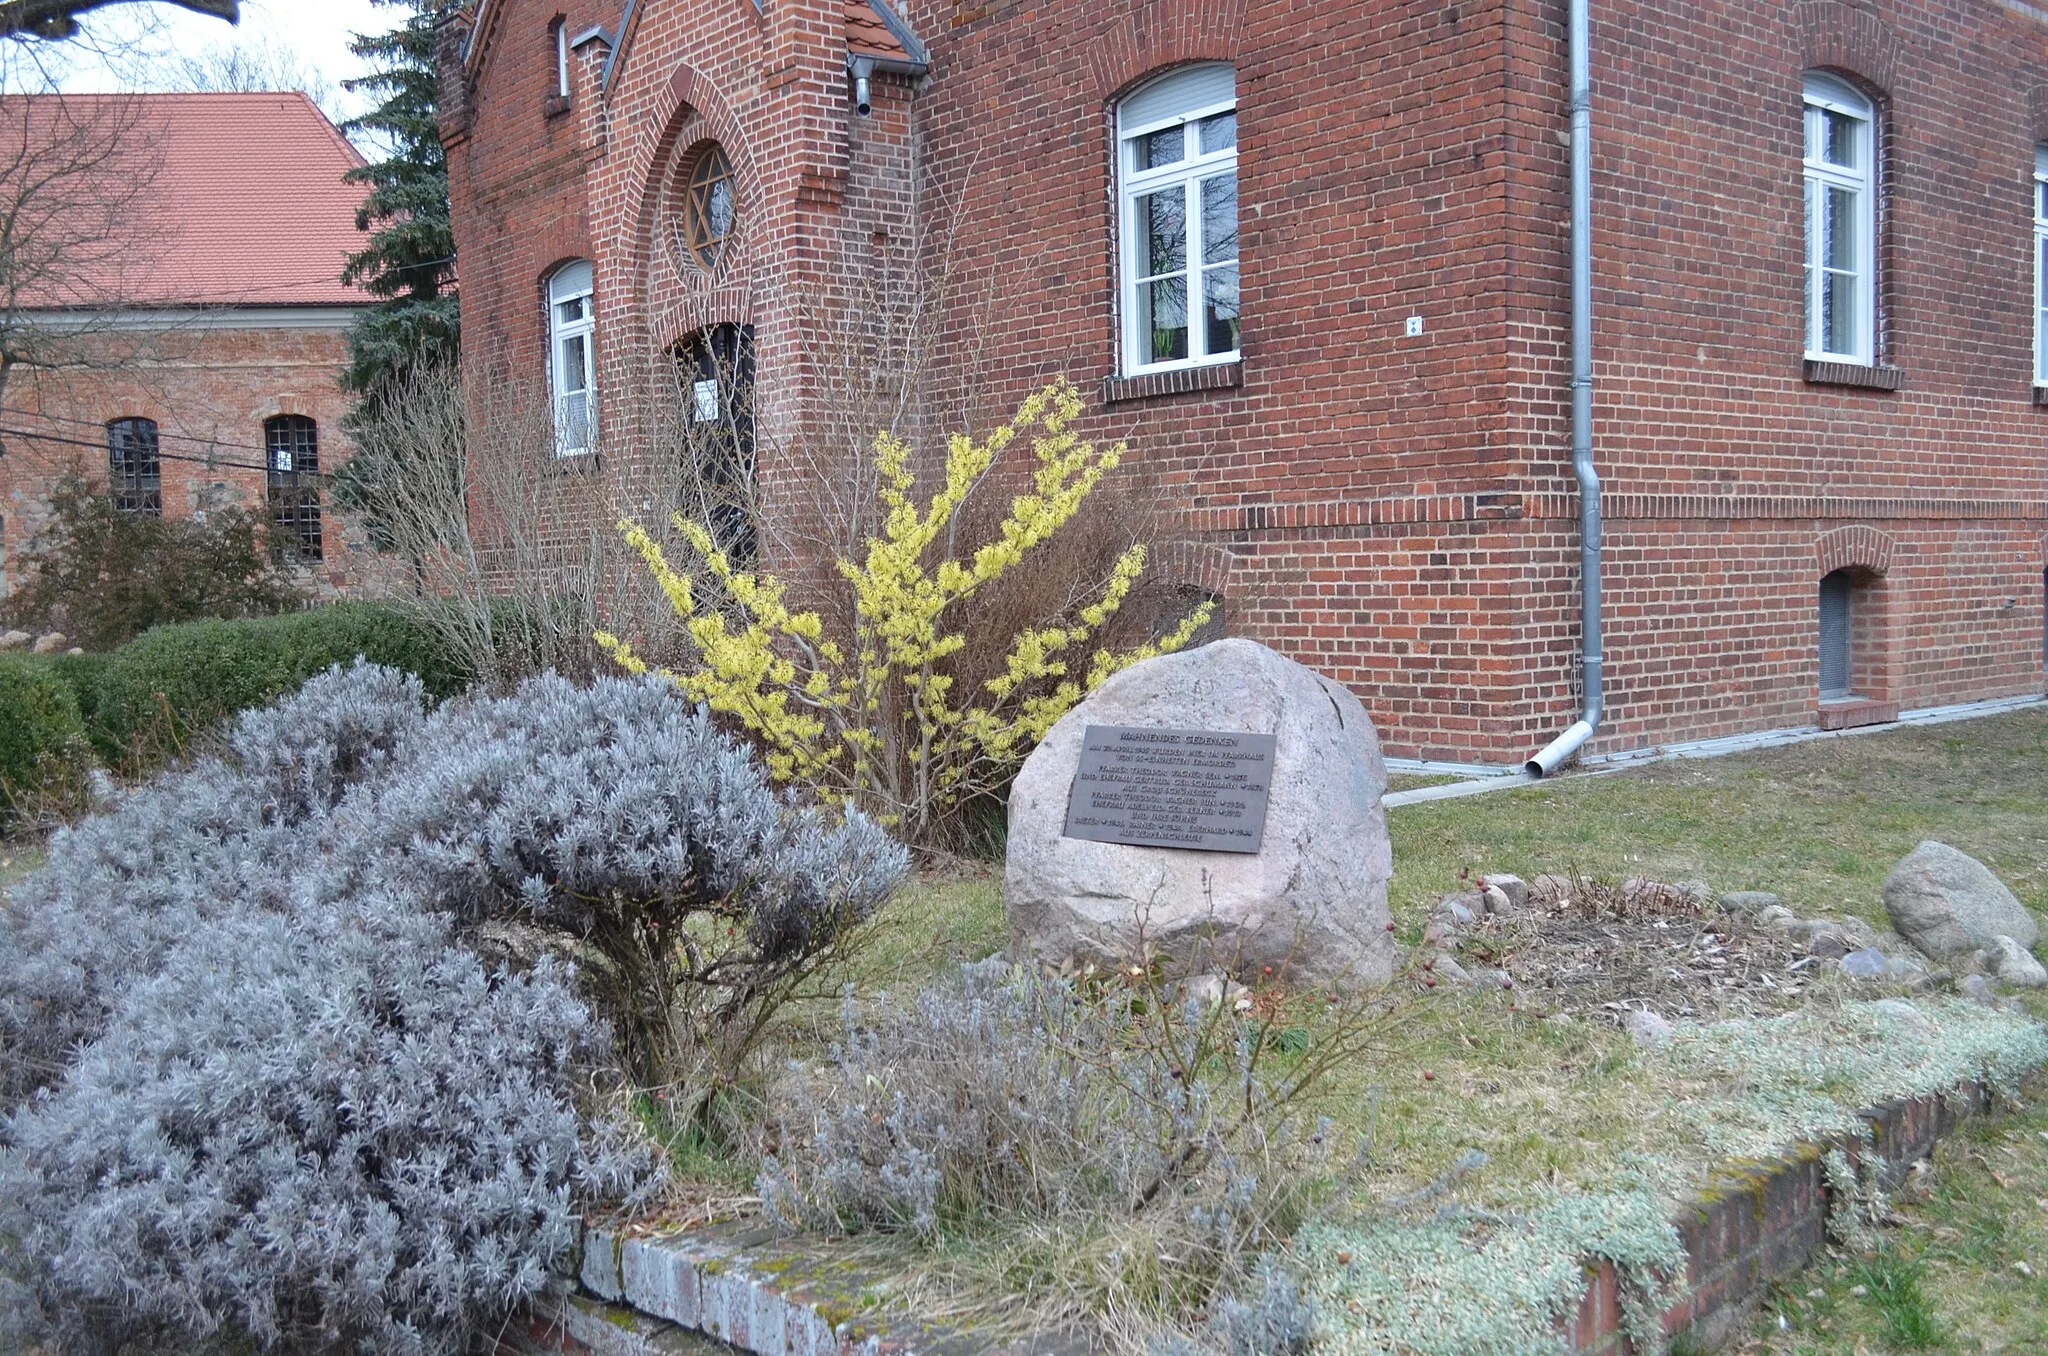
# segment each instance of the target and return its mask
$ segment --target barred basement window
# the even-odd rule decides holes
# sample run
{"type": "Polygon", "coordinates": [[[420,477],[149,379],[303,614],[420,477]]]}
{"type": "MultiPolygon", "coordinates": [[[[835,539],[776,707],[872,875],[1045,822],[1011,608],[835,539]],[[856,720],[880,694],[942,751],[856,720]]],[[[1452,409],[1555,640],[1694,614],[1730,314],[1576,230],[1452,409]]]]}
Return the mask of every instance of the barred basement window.
{"type": "Polygon", "coordinates": [[[282,560],[319,561],[324,557],[320,493],[318,481],[318,442],[316,421],[304,416],[286,415],[268,419],[264,425],[267,456],[267,494],[271,529],[270,544],[273,555],[282,560]]]}
{"type": "Polygon", "coordinates": [[[1850,570],[1836,570],[1825,576],[1819,586],[1820,698],[1824,701],[1843,700],[1856,695],[1853,686],[1855,583],[1850,570]]]}
{"type": "Polygon", "coordinates": [[[1236,361],[1240,340],[1235,68],[1218,63],[1180,69],[1130,95],[1118,106],[1121,298],[1124,375],[1236,361]]]}
{"type": "Polygon", "coordinates": [[[1871,366],[1875,362],[1876,120],[1871,100],[1837,78],[1811,73],[1805,79],[1806,358],[1871,366]]]}
{"type": "Polygon", "coordinates": [[[144,418],[122,418],[107,423],[110,489],[116,510],[135,515],[160,518],[162,514],[161,481],[158,426],[155,421],[144,418]]]}

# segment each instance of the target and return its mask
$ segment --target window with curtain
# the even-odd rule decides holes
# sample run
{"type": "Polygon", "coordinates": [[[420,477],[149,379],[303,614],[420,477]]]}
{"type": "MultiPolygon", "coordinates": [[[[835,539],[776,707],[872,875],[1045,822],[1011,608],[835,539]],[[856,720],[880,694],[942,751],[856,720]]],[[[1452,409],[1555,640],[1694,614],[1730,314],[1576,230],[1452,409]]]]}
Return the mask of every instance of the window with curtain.
{"type": "Polygon", "coordinates": [[[1124,371],[1127,375],[1236,360],[1240,352],[1236,104],[1234,67],[1214,63],[1179,69],[1140,88],[1120,102],[1117,113],[1124,371]]]}
{"type": "Polygon", "coordinates": [[[559,267],[548,280],[550,379],[553,398],[557,456],[590,453],[594,440],[594,270],[589,260],[577,260],[559,267]]]}
{"type": "Polygon", "coordinates": [[[1809,74],[1805,80],[1806,355],[1809,359],[1868,365],[1875,362],[1876,118],[1872,101],[1843,81],[1827,75],[1809,74]]]}
{"type": "Polygon", "coordinates": [[[110,489],[115,506],[120,512],[151,517],[162,517],[161,476],[158,427],[155,421],[145,418],[121,418],[107,423],[110,489]]]}
{"type": "Polygon", "coordinates": [[[264,425],[266,453],[266,487],[271,529],[270,548],[277,558],[311,562],[323,559],[324,550],[319,482],[317,425],[312,418],[286,414],[268,419],[264,425]]]}

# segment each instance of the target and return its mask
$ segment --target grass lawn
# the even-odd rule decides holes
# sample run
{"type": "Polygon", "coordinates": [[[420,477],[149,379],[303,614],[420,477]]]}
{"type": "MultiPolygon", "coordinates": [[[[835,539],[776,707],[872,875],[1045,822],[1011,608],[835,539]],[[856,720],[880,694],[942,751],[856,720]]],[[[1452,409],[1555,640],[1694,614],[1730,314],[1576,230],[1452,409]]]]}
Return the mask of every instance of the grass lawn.
{"type": "MultiPolygon", "coordinates": [[[[1886,927],[1879,887],[1896,862],[1926,837],[1943,840],[1987,862],[2029,906],[2048,913],[2048,713],[2034,713],[1821,741],[1710,761],[1673,762],[1389,811],[1396,871],[1391,897],[1400,936],[1413,943],[1436,900],[1459,887],[1459,871],[1572,872],[1595,878],[1705,879],[1715,890],[1774,889],[1802,916],[1851,914],[1886,927]]],[[[1485,1167],[1458,1182],[1455,1198],[1477,1208],[1517,1206],[1545,1192],[1601,1190],[1622,1162],[1647,1168],[1641,1179],[1671,1200],[1692,1194],[1720,1160],[1717,1145],[1754,1133],[1742,1075],[1683,1068],[1643,1050],[1602,1020],[1547,1021],[1543,994],[1420,991],[1412,979],[1401,987],[1403,1013],[1379,1052],[1326,1087],[1317,1109],[1355,1133],[1374,1102],[1379,1146],[1360,1193],[1381,1202],[1430,1184],[1473,1148],[1488,1155],[1485,1167]]],[[[1884,1307],[1849,1295],[1858,1267],[1916,1266],[1950,1350],[2048,1350],[2048,1287],[2009,1269],[2017,1259],[2048,1275],[2048,1114],[1989,1119],[1943,1157],[1936,1194],[1906,1212],[1924,1225],[1895,1230],[1884,1261],[1845,1262],[1787,1297],[1785,1352],[1886,1351],[1884,1307]],[[2022,1154],[2009,1173],[1983,1145],[2022,1154]],[[2015,1186],[1999,1189],[1973,1150],[2015,1186]]],[[[999,871],[964,869],[924,880],[896,903],[858,967],[861,990],[914,987],[951,964],[999,952],[1008,944],[999,871]]],[[[1824,1025],[1806,1039],[1827,1044],[1826,1016],[1847,999],[1879,995],[1824,976],[1805,995],[1824,1025]]],[[[2048,1018],[2048,999],[2028,997],[2031,1015],[2048,1018]]]]}
{"type": "Polygon", "coordinates": [[[1884,927],[1880,887],[1893,866],[1922,839],[1935,838],[1983,860],[2036,912],[2048,912],[2048,712],[2036,710],[1995,718],[1823,740],[1713,760],[1666,762],[1606,776],[1569,778],[1535,787],[1401,807],[1389,812],[1396,868],[1392,894],[1396,917],[1418,916],[1456,886],[1459,868],[1523,874],[1578,868],[1589,875],[1704,879],[1718,890],[1773,889],[1802,917],[1845,911],[1884,927]]]}

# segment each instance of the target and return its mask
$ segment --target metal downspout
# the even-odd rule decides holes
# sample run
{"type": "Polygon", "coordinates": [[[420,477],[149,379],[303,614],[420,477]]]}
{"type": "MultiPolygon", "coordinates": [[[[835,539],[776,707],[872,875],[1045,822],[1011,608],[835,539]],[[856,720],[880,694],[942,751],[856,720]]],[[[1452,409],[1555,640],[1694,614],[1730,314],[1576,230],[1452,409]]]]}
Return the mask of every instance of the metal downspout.
{"type": "Polygon", "coordinates": [[[1593,461],[1591,127],[1589,0],[1569,0],[1571,182],[1570,201],[1571,264],[1572,460],[1580,494],[1582,613],[1582,671],[1583,713],[1578,720],[1527,762],[1524,770],[1533,777],[1547,776],[1576,753],[1600,727],[1604,710],[1602,625],[1602,520],[1601,483],[1593,461]]]}

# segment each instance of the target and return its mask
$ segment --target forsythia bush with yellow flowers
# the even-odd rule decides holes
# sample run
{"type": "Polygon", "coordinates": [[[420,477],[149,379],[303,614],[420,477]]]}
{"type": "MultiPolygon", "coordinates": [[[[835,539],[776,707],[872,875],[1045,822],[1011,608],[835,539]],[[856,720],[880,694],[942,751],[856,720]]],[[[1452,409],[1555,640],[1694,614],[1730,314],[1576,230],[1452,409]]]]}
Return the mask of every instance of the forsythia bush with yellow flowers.
{"type": "MultiPolygon", "coordinates": [[[[961,433],[950,438],[942,482],[925,504],[916,503],[911,447],[886,432],[875,441],[883,527],[860,560],[837,559],[836,574],[850,593],[851,635],[830,636],[819,612],[794,610],[787,586],[771,574],[737,570],[704,524],[677,517],[677,527],[702,564],[695,577],[672,567],[653,538],[630,520],[619,525],[685,622],[695,663],[658,672],[716,711],[739,719],[763,747],[772,774],[867,811],[912,842],[931,842],[965,801],[1001,789],[1024,757],[1081,696],[1132,663],[1186,646],[1214,610],[1208,602],[1151,642],[1119,649],[1103,644],[1102,632],[1128,598],[1147,560],[1142,542],[1124,551],[1094,599],[1015,634],[997,676],[963,691],[950,669],[967,640],[956,618],[984,590],[1046,548],[1124,455],[1123,444],[1099,451],[1071,430],[1082,401],[1064,377],[1026,399],[1013,418],[979,442],[961,433]],[[947,554],[969,498],[1014,442],[1029,437],[1036,465],[1030,488],[1014,496],[999,527],[962,559],[947,554]]],[[[595,639],[621,666],[638,675],[650,666],[620,637],[600,631],[595,639]]]]}

